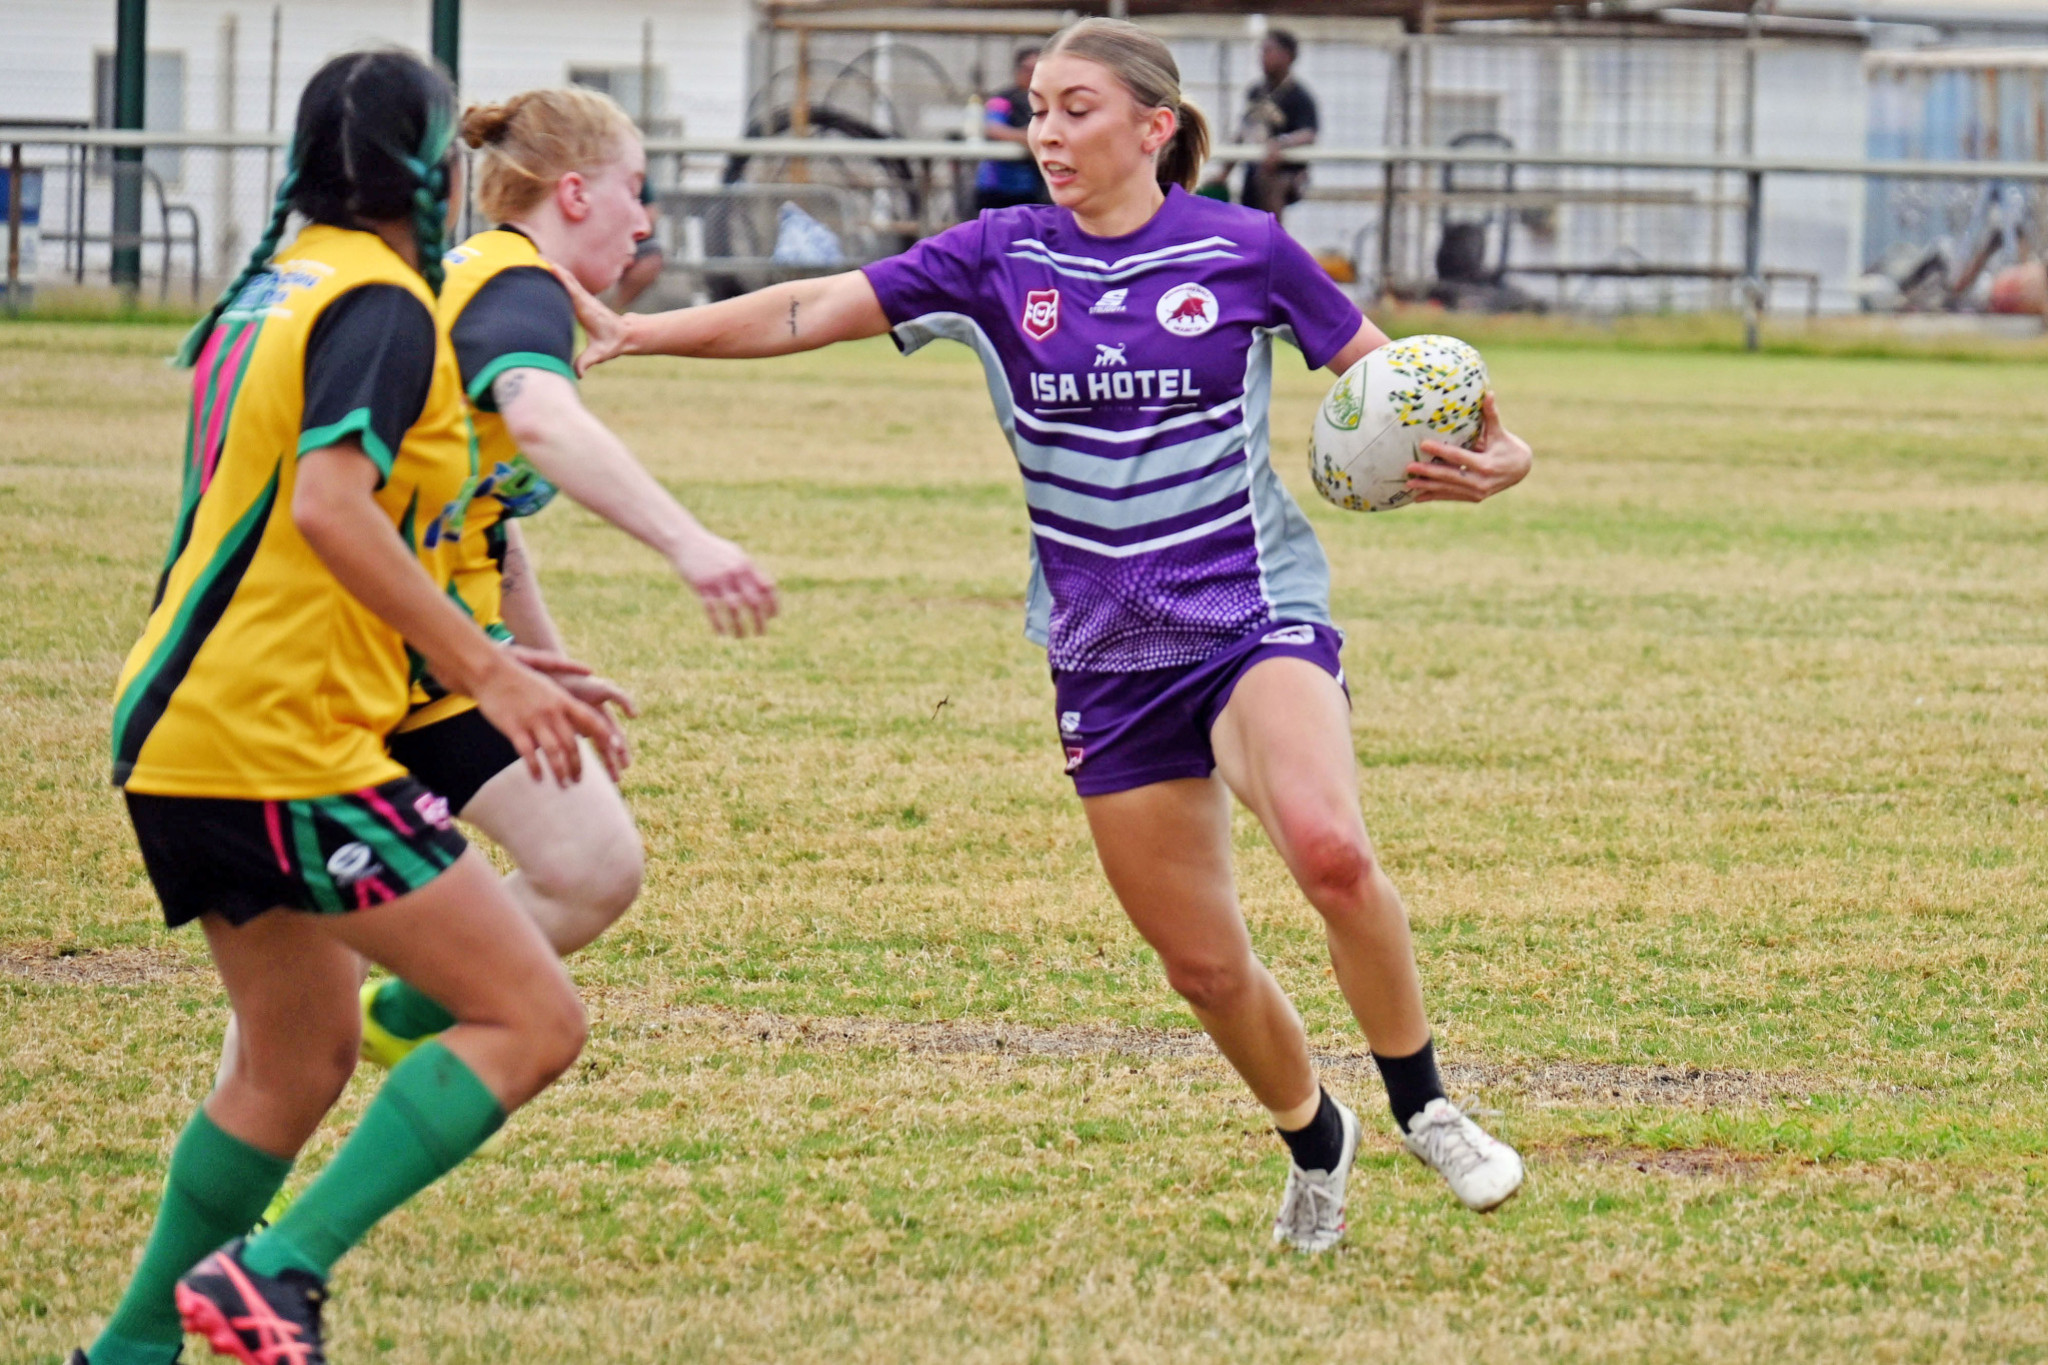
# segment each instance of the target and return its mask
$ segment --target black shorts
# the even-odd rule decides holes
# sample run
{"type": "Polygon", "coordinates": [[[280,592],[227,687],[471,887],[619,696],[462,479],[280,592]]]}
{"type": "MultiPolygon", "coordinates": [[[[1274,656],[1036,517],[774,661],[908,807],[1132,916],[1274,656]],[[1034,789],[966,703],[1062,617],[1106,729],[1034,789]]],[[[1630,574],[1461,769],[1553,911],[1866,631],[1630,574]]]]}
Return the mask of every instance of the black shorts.
{"type": "Polygon", "coordinates": [[[474,707],[442,720],[388,736],[386,747],[391,756],[434,792],[446,797],[450,809],[460,816],[480,788],[506,768],[522,762],[514,745],[474,707]]]}
{"type": "Polygon", "coordinates": [[[212,911],[239,926],[276,907],[329,914],[372,908],[422,888],[453,864],[467,846],[449,818],[447,801],[410,776],[354,792],[300,800],[229,799],[124,793],[148,874],[160,898],[166,923],[174,928],[212,911]]]}

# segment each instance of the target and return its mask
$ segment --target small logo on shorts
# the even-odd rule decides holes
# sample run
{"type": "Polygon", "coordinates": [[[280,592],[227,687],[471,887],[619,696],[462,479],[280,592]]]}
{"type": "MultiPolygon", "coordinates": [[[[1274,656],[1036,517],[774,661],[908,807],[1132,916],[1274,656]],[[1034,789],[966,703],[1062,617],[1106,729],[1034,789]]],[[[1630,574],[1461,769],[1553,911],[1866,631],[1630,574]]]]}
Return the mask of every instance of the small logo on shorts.
{"type": "Polygon", "coordinates": [[[1022,321],[1023,330],[1035,341],[1043,341],[1057,329],[1059,320],[1059,290],[1055,288],[1046,290],[1033,290],[1027,292],[1022,321]]]}
{"type": "Polygon", "coordinates": [[[1264,635],[1261,640],[1261,644],[1300,645],[1309,645],[1315,642],[1314,628],[1309,625],[1292,625],[1275,630],[1264,635]]]}
{"type": "Polygon", "coordinates": [[[424,792],[414,800],[414,808],[419,817],[427,823],[437,829],[449,829],[451,822],[448,803],[446,799],[432,792],[424,792]]]}
{"type": "Polygon", "coordinates": [[[1061,732],[1068,735],[1074,735],[1080,732],[1082,721],[1082,713],[1078,711],[1066,711],[1061,714],[1059,721],[1061,732]]]}
{"type": "Polygon", "coordinates": [[[1067,756],[1064,771],[1068,773],[1074,773],[1081,766],[1085,752],[1084,748],[1075,746],[1068,746],[1065,751],[1067,756]]]}
{"type": "Polygon", "coordinates": [[[344,845],[333,852],[326,863],[326,872],[339,887],[348,887],[365,878],[383,871],[369,845],[358,841],[344,845]]]}

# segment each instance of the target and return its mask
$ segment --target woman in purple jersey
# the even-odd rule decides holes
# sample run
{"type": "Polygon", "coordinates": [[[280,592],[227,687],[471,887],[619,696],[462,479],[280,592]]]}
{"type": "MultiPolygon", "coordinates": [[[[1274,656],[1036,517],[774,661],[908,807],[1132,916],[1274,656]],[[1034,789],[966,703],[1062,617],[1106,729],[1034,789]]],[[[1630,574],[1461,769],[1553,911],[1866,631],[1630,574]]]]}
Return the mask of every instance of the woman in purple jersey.
{"type": "MultiPolygon", "coordinates": [[[[1230,870],[1231,794],[1255,812],[1325,925],[1337,977],[1378,1061],[1405,1144],[1475,1210],[1496,1207],[1521,1185],[1521,1160],[1453,1107],[1439,1079],[1404,909],[1364,830],[1326,563],[1308,523],[1271,469],[1266,411],[1273,336],[1295,341],[1311,365],[1341,373],[1386,340],[1268,214],[1188,194],[1208,148],[1202,116],[1180,98],[1177,68],[1163,43],[1129,24],[1090,18],[1065,29],[1044,51],[1031,84],[1030,144],[1055,203],[991,211],[862,271],[781,285],[705,308],[620,319],[568,283],[592,337],[581,367],[626,353],[761,358],[889,332],[906,351],[941,336],[973,346],[984,361],[997,414],[1019,460],[1034,534],[1026,632],[1049,650],[1062,743],[1110,886],[1212,1038],[1270,1112],[1293,1159],[1274,1238],[1311,1251],[1334,1245],[1344,1230],[1343,1192],[1361,1135],[1357,1117],[1319,1086],[1299,1016],[1252,949],[1230,870]]],[[[1502,427],[1490,399],[1478,449],[1425,446],[1433,461],[1409,466],[1417,500],[1479,501],[1518,482],[1530,468],[1530,448],[1502,427]]]]}

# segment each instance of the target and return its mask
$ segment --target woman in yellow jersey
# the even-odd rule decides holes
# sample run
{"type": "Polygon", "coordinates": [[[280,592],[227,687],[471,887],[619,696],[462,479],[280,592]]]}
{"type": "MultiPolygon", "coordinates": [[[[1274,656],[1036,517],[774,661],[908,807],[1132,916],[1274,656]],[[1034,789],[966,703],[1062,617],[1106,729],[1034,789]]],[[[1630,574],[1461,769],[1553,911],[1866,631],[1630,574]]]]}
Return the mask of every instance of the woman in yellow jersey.
{"type": "MultiPolygon", "coordinates": [[[[644,205],[645,155],[632,120],[605,94],[572,88],[533,91],[466,112],[461,135],[476,150],[477,200],[494,226],[449,253],[438,310],[474,411],[481,479],[455,543],[454,596],[490,634],[558,654],[562,641],[542,598],[519,524],[562,492],[659,552],[703,601],[714,629],[740,635],[761,630],[777,608],[774,585],[736,545],[709,532],[636,462],[621,440],[581,404],[573,374],[574,322],[567,292],[546,266],[555,261],[595,293],[613,285],[650,228],[644,205]]],[[[517,866],[506,885],[558,951],[566,955],[592,941],[628,907],[640,888],[643,850],[618,789],[594,773],[570,788],[531,781],[515,749],[468,698],[427,682],[389,745],[393,756],[505,849],[517,866]]],[[[450,1021],[442,1006],[404,979],[387,979],[363,990],[365,1055],[388,1066],[450,1021]]],[[[595,678],[566,683],[592,703],[629,702],[595,678]]],[[[434,546],[447,528],[429,525],[423,535],[434,546]]]]}
{"type": "Polygon", "coordinates": [[[440,72],[408,53],[353,52],[325,64],[305,89],[276,212],[257,252],[179,357],[196,368],[182,503],[153,611],[119,681],[113,732],[114,767],[168,923],[200,922],[241,1029],[219,1083],[177,1141],[159,1214],[133,1281],[89,1354],[90,1365],[164,1365],[179,1355],[182,1323],[237,1360],[319,1365],[325,1280],[332,1264],[378,1220],[444,1173],[573,1062],[584,1040],[584,1014],[557,958],[488,865],[452,828],[445,801],[388,757],[385,739],[409,710],[409,645],[447,685],[470,695],[531,766],[569,784],[582,772],[581,733],[619,757],[611,721],[496,644],[447,598],[450,555],[421,547],[426,527],[458,522],[476,475],[459,374],[433,320],[454,161],[454,93],[440,72]],[[276,1225],[240,1241],[350,1076],[358,1046],[360,958],[405,975],[448,1005],[457,1023],[394,1070],[333,1162],[276,1225]],[[294,209],[309,222],[290,245],[277,247],[294,209]]]}

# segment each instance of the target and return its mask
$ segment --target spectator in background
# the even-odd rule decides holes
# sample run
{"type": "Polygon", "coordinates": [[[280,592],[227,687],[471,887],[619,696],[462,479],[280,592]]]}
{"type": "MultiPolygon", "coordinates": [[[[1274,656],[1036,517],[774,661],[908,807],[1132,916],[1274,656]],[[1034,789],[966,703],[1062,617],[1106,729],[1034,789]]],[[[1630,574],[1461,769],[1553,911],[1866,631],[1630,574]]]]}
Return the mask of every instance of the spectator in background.
{"type": "Polygon", "coordinates": [[[1267,31],[1260,51],[1263,78],[1248,89],[1246,111],[1239,131],[1240,142],[1265,145],[1266,158],[1246,167],[1241,203],[1279,215],[1304,195],[1310,172],[1305,164],[1283,160],[1285,151],[1314,143],[1320,127],[1315,99],[1293,74],[1299,44],[1292,33],[1278,28],[1267,31]]]}
{"type": "MultiPolygon", "coordinates": [[[[665,256],[657,236],[651,232],[637,244],[635,258],[621,276],[609,296],[611,307],[620,312],[628,310],[636,299],[658,280],[665,266],[665,256]]],[[[655,197],[651,185],[643,181],[639,199],[647,207],[650,227],[658,214],[655,197]]]]}
{"type": "MultiPolygon", "coordinates": [[[[982,132],[988,140],[1026,144],[1031,112],[1027,91],[1041,48],[1031,45],[1019,48],[1015,55],[1012,86],[987,99],[982,132]]],[[[1049,202],[1042,177],[1034,161],[1028,158],[1020,160],[993,160],[980,163],[977,174],[975,203],[976,211],[1049,202]]]]}

